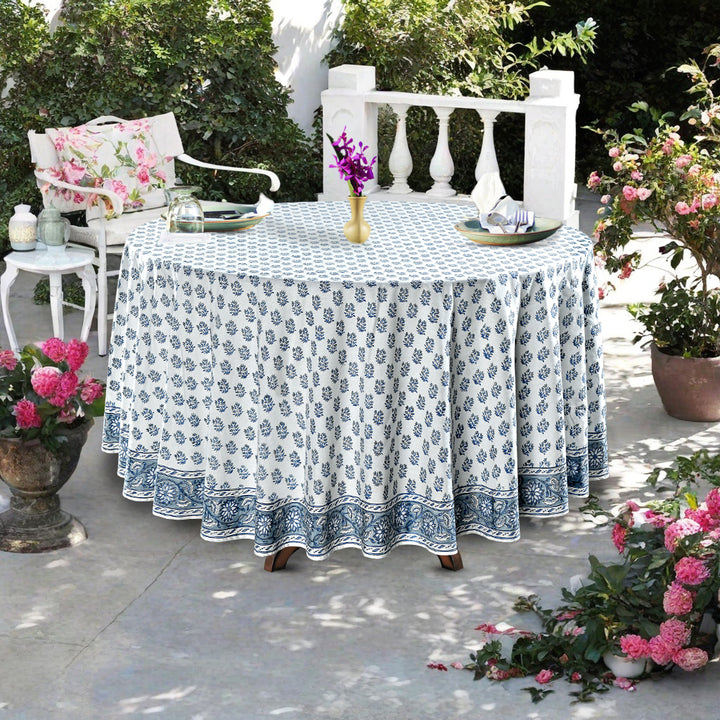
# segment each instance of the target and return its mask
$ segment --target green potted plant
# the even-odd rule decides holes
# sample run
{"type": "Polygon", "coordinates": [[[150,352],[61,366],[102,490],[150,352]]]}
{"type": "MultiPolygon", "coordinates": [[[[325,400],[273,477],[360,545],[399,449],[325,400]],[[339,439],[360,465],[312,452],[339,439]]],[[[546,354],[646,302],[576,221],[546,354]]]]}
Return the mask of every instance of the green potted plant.
{"type": "Polygon", "coordinates": [[[694,61],[677,69],[692,78],[691,92],[697,99],[680,119],[687,121],[693,133],[692,139],[683,139],[678,125],[671,125],[668,116],[658,116],[654,135],[648,139],[640,130],[619,137],[615,131],[606,131],[604,135],[613,170],[605,174],[592,172],[587,187],[602,194],[600,216],[595,226],[596,256],[608,271],[624,279],[641,265],[641,251],[628,249],[628,243],[635,238],[638,224],[647,223],[664,236],[658,250],[676,276],[658,287],[659,298],[651,304],[629,306],[630,311],[645,329],[634,340],[649,336],[655,382],[667,413],[684,420],[720,421],[720,255],[720,102],[713,91],[720,62],[720,43],[707,48],[703,67],[694,61]],[[690,260],[690,268],[685,275],[679,271],[681,262],[690,260]]]}
{"type": "Polygon", "coordinates": [[[487,640],[464,667],[475,672],[475,677],[498,681],[518,677],[534,676],[537,686],[526,687],[537,701],[551,691],[550,683],[562,677],[579,687],[572,694],[585,701],[615,685],[628,690],[636,686],[633,678],[668,672],[676,667],[686,671],[697,671],[707,663],[715,643],[715,624],[710,618],[717,615],[717,598],[720,587],[720,457],[701,451],[689,458],[678,457],[675,468],[653,471],[647,481],[656,488],[670,490],[670,495],[641,505],[629,500],[615,513],[605,512],[594,498],[583,508],[595,516],[605,516],[612,521],[612,540],[621,558],[615,562],[601,562],[591,555],[589,573],[572,588],[562,588],[563,603],[554,609],[543,608],[536,596],[518,598],[514,609],[536,614],[542,629],[532,632],[483,624],[476,628],[484,632],[487,640]],[[696,487],[701,479],[715,485],[700,501],[696,487]]]}

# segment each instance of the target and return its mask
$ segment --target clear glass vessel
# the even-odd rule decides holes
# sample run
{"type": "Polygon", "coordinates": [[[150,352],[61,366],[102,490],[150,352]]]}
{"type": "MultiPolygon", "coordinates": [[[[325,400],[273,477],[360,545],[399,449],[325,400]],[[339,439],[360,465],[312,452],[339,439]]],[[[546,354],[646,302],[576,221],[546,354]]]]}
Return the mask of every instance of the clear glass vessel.
{"type": "Polygon", "coordinates": [[[169,203],[167,214],[167,232],[172,233],[199,233],[204,231],[204,213],[200,202],[193,194],[201,189],[195,186],[177,186],[165,190],[169,203]]]}

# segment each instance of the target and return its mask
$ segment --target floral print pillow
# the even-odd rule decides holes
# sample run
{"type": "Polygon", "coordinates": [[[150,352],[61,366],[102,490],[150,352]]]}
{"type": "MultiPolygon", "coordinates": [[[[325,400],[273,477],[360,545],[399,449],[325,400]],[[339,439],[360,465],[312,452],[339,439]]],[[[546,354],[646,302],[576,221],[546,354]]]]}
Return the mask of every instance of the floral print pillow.
{"type": "MultiPolygon", "coordinates": [[[[159,207],[166,203],[163,192],[173,158],[161,158],[152,135],[150,119],[140,119],[106,126],[81,126],[69,128],[48,128],[46,132],[58,154],[61,165],[44,170],[56,179],[86,187],[102,187],[119,195],[123,202],[123,212],[159,207]]],[[[113,217],[114,213],[109,200],[95,194],[88,195],[50,186],[43,189],[50,204],[64,212],[86,209],[99,200],[104,201],[106,218],[113,217]]]]}

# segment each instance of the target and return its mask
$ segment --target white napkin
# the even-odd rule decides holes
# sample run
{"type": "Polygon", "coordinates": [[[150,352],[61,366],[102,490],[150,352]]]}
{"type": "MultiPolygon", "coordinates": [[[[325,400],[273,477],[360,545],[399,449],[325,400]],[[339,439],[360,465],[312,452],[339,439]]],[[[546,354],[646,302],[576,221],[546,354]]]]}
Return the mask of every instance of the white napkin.
{"type": "Polygon", "coordinates": [[[516,222],[516,215],[520,209],[520,205],[508,195],[501,195],[486,213],[480,213],[479,218],[481,226],[492,234],[517,234],[526,232],[534,223],[534,213],[528,210],[528,222],[520,225],[515,230],[516,222]],[[488,222],[488,216],[493,213],[505,218],[507,222],[502,226],[488,222]]]}

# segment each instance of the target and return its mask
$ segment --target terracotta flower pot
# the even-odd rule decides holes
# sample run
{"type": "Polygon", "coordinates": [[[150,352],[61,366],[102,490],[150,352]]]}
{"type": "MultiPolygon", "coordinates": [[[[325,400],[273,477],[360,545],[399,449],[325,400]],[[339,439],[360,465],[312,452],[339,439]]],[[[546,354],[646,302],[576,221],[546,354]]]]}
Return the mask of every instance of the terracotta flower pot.
{"type": "Polygon", "coordinates": [[[76,468],[89,431],[94,422],[92,418],[76,428],[62,431],[67,440],[54,452],[45,447],[39,440],[25,441],[15,438],[0,438],[0,477],[11,489],[10,509],[0,515],[0,550],[12,552],[44,552],[74,545],[88,537],[81,523],[60,508],[60,500],[57,493],[70,477],[76,468]]]}
{"type": "Polygon", "coordinates": [[[666,412],[673,417],[688,421],[711,422],[720,420],[720,357],[708,358],[686,358],[664,353],[653,343],[651,347],[651,362],[654,381],[666,412]]]}

